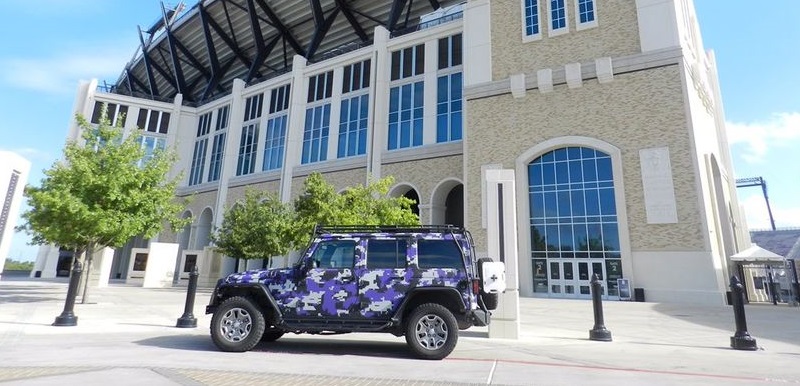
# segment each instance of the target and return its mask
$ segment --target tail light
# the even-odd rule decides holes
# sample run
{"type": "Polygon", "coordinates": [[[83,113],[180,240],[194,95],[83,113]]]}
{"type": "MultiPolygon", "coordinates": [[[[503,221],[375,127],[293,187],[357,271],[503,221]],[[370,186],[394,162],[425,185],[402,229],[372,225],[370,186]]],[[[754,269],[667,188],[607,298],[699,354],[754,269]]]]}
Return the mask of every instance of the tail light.
{"type": "Polygon", "coordinates": [[[478,279],[473,279],[472,282],[472,291],[474,295],[479,295],[480,293],[480,280],[478,279]]]}

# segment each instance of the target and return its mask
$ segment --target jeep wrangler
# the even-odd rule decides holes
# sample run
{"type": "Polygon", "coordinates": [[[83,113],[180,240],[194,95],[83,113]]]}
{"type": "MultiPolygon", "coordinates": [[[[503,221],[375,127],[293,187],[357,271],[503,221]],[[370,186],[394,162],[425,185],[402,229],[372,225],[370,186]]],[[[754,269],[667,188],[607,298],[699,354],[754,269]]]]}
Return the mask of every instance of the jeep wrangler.
{"type": "Polygon", "coordinates": [[[357,332],[387,332],[404,338],[416,356],[426,359],[442,359],[451,353],[458,341],[458,331],[474,326],[487,326],[490,322],[491,311],[497,307],[499,293],[505,290],[504,264],[487,258],[477,259],[471,234],[463,228],[451,226],[317,226],[310,244],[298,262],[291,268],[255,270],[232,274],[219,280],[205,313],[213,313],[210,330],[213,342],[221,351],[242,352],[250,350],[261,341],[273,342],[286,333],[331,334],[357,332]]]}

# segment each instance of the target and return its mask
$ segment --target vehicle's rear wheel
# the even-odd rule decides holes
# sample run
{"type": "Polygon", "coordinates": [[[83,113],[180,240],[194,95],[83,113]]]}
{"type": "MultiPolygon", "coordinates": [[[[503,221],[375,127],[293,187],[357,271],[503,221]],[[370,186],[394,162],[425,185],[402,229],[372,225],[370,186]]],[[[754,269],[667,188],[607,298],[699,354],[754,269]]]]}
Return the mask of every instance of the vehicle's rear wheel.
{"type": "Polygon", "coordinates": [[[481,286],[480,295],[483,302],[486,308],[491,311],[496,309],[498,305],[499,301],[499,294],[495,293],[488,293],[483,291],[483,262],[490,262],[494,261],[490,258],[480,258],[477,262],[478,274],[481,281],[481,286]]]}
{"type": "Polygon", "coordinates": [[[262,336],[261,341],[266,342],[273,342],[277,340],[283,336],[284,332],[283,331],[275,330],[268,330],[264,332],[262,336]]]}
{"type": "Polygon", "coordinates": [[[455,318],[449,310],[440,304],[428,303],[419,306],[410,314],[405,323],[405,335],[407,343],[415,355],[423,359],[438,360],[442,359],[449,355],[455,347],[458,339],[458,326],[455,318]]]}
{"type": "Polygon", "coordinates": [[[265,330],[265,321],[261,312],[249,299],[242,297],[232,297],[222,302],[213,315],[210,328],[212,339],[215,344],[220,350],[228,352],[242,352],[249,351],[259,343],[265,330]]]}

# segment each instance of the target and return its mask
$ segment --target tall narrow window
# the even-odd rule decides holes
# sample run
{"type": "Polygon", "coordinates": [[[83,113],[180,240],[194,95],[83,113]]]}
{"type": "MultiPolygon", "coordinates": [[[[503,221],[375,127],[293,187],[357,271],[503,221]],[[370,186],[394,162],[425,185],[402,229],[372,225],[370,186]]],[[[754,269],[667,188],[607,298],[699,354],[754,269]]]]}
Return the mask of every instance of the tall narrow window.
{"type": "Polygon", "coordinates": [[[323,161],[327,160],[327,152],[329,133],[331,103],[330,105],[330,99],[332,92],[333,71],[329,71],[309,78],[308,99],[309,105],[306,110],[301,162],[303,164],[323,161]]]}
{"type": "Polygon", "coordinates": [[[259,126],[257,122],[243,127],[240,141],[239,152],[239,156],[237,164],[237,176],[250,174],[254,172],[255,168],[256,147],[257,145],[259,130],[259,126]]]}
{"type": "Polygon", "coordinates": [[[338,158],[362,155],[366,153],[367,130],[369,105],[368,93],[370,80],[370,69],[371,59],[350,65],[344,67],[343,86],[343,95],[341,103],[337,153],[338,158]]]}
{"type": "Polygon", "coordinates": [[[229,115],[229,106],[227,105],[217,109],[217,118],[215,132],[211,152],[208,178],[208,182],[216,181],[220,178],[226,139],[229,115]]]}
{"type": "Polygon", "coordinates": [[[550,36],[568,32],[567,21],[567,12],[565,2],[565,0],[549,0],[550,7],[549,11],[550,15],[550,36]]]}
{"type": "Polygon", "coordinates": [[[463,123],[462,112],[462,91],[463,87],[462,74],[462,35],[458,34],[450,37],[439,39],[439,59],[437,85],[437,143],[461,140],[463,123]]]}
{"type": "Polygon", "coordinates": [[[267,123],[265,137],[265,143],[262,170],[266,171],[279,169],[283,166],[283,162],[287,128],[289,97],[290,85],[284,85],[271,90],[269,117],[267,123]]]}
{"type": "Polygon", "coordinates": [[[239,153],[237,165],[237,176],[250,174],[255,171],[255,166],[258,142],[259,130],[259,120],[262,114],[263,94],[260,94],[247,98],[245,102],[244,123],[240,139],[239,153]]]}
{"type": "Polygon", "coordinates": [[[387,149],[392,150],[423,145],[423,120],[424,82],[422,78],[424,71],[424,45],[418,45],[393,52],[392,57],[391,79],[393,85],[390,89],[390,99],[387,149]]]}
{"type": "Polygon", "coordinates": [[[189,185],[194,185],[202,183],[203,179],[204,170],[208,140],[208,136],[210,131],[212,113],[210,112],[200,116],[198,120],[198,125],[194,147],[191,167],[190,168],[189,185]]]}
{"type": "Polygon", "coordinates": [[[575,4],[576,22],[577,30],[580,30],[588,28],[597,26],[596,12],[595,5],[595,0],[577,0],[575,4]]]}
{"type": "Polygon", "coordinates": [[[330,110],[330,103],[322,105],[308,108],[306,112],[303,142],[301,163],[305,164],[327,160],[327,152],[329,132],[330,110]]]}
{"type": "Polygon", "coordinates": [[[522,4],[523,8],[523,34],[525,38],[531,39],[540,38],[541,36],[540,25],[539,2],[538,0],[523,0],[522,4]]]}

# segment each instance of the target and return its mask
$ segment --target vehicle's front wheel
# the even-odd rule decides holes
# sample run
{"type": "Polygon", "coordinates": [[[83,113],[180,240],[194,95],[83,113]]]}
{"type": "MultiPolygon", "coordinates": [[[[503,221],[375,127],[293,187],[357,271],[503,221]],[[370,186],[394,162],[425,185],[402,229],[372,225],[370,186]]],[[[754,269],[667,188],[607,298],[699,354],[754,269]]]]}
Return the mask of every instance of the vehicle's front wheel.
{"type": "Polygon", "coordinates": [[[265,321],[261,312],[249,299],[242,297],[232,297],[222,302],[213,315],[210,328],[212,339],[215,344],[220,350],[228,352],[242,352],[249,351],[259,343],[265,330],[265,321]]]}
{"type": "Polygon", "coordinates": [[[419,306],[410,314],[405,323],[405,335],[407,343],[413,352],[419,357],[423,359],[440,360],[449,355],[455,347],[458,339],[458,326],[455,318],[449,310],[440,304],[428,303],[419,306]]]}

